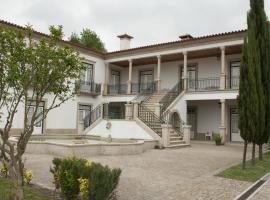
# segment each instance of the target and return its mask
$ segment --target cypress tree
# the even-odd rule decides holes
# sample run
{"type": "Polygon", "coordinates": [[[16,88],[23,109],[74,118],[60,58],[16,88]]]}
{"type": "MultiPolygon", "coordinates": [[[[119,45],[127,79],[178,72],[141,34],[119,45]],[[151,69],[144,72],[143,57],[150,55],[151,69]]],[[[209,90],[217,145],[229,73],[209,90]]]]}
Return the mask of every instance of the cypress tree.
{"type": "Polygon", "coordinates": [[[263,144],[268,142],[269,137],[270,119],[270,109],[269,100],[270,102],[269,92],[270,88],[269,87],[269,63],[270,65],[269,58],[270,53],[269,50],[269,29],[268,22],[266,14],[264,10],[264,0],[251,0],[250,5],[251,5],[251,9],[249,13],[249,17],[252,22],[255,36],[256,40],[255,42],[257,47],[258,54],[257,55],[258,61],[256,65],[254,65],[255,69],[254,73],[256,80],[256,85],[258,90],[259,96],[259,110],[260,110],[259,114],[260,118],[258,124],[259,129],[256,136],[255,141],[258,146],[259,144],[259,159],[262,160],[263,158],[263,154],[262,150],[263,144]],[[261,83],[262,85],[262,92],[261,89],[261,83]]]}
{"type": "Polygon", "coordinates": [[[265,131],[265,103],[264,90],[262,81],[261,60],[261,54],[260,45],[259,41],[257,37],[258,28],[256,19],[258,11],[258,3],[263,0],[251,0],[250,3],[251,8],[247,15],[248,29],[247,34],[244,45],[243,58],[243,62],[241,66],[241,70],[242,74],[240,80],[240,87],[240,106],[239,104],[240,112],[240,128],[241,132],[244,131],[241,135],[245,141],[244,153],[245,155],[247,143],[245,142],[252,142],[252,164],[255,165],[255,148],[258,143],[263,136],[265,131]],[[242,79],[246,77],[246,81],[242,79]],[[244,95],[247,98],[243,98],[244,95]]]}

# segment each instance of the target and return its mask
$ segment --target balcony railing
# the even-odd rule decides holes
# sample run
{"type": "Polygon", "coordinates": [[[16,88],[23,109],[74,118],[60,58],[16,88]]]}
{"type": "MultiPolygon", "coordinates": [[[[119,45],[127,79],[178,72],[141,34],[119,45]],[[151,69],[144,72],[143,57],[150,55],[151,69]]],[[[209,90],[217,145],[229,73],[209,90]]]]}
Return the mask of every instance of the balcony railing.
{"type": "Polygon", "coordinates": [[[214,77],[212,78],[208,78],[192,79],[188,79],[187,84],[188,82],[188,90],[191,91],[199,91],[212,90],[216,90],[220,89],[220,78],[218,77],[214,77]]]}
{"type": "Polygon", "coordinates": [[[157,87],[155,86],[157,85],[156,82],[149,82],[147,83],[132,83],[131,88],[131,93],[134,94],[151,94],[155,92],[157,87]]]}
{"type": "Polygon", "coordinates": [[[127,84],[120,84],[114,85],[115,84],[111,85],[107,85],[107,90],[108,94],[127,94],[127,84]]]}
{"type": "Polygon", "coordinates": [[[85,93],[89,93],[95,95],[99,95],[101,92],[101,84],[99,84],[92,82],[88,82],[80,80],[76,82],[76,83],[78,87],[80,92],[85,93]]]}
{"type": "Polygon", "coordinates": [[[226,89],[233,89],[231,90],[235,89],[237,89],[235,90],[239,89],[240,79],[239,81],[239,76],[234,76],[236,77],[231,77],[226,79],[226,89]]]}

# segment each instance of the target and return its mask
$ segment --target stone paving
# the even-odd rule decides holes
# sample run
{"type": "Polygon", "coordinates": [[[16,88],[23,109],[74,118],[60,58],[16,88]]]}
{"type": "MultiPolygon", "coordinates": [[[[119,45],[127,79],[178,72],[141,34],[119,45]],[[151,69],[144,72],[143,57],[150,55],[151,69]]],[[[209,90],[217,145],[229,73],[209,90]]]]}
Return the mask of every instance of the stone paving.
{"type": "MultiPolygon", "coordinates": [[[[200,200],[221,200],[232,199],[251,185],[251,183],[225,179],[214,176],[218,172],[240,161],[242,154],[242,146],[229,144],[225,146],[216,146],[212,144],[193,142],[191,148],[178,149],[172,150],[150,150],[141,155],[123,156],[99,156],[88,158],[94,161],[103,163],[113,167],[121,167],[122,173],[119,185],[117,189],[118,200],[200,200]]],[[[34,171],[34,182],[43,184],[47,187],[53,187],[51,174],[49,173],[49,169],[53,156],[49,155],[45,155],[27,154],[26,166],[34,171]]]]}

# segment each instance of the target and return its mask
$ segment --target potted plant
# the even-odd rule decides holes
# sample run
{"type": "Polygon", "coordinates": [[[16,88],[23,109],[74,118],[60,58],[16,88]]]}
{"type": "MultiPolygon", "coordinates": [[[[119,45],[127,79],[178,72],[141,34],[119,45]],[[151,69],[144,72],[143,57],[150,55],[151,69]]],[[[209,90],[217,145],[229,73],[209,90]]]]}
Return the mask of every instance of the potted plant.
{"type": "Polygon", "coordinates": [[[214,134],[213,137],[214,140],[217,146],[223,145],[222,144],[222,136],[221,138],[220,134],[214,134]]]}

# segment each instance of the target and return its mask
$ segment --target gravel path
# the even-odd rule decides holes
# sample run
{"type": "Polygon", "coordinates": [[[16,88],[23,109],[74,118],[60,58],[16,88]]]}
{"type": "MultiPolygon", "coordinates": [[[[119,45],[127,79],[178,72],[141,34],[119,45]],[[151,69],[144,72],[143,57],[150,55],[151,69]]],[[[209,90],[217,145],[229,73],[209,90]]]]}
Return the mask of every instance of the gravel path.
{"type": "MultiPolygon", "coordinates": [[[[99,156],[88,158],[94,161],[103,163],[113,167],[120,167],[122,171],[120,182],[117,190],[118,200],[186,200],[207,200],[221,200],[232,199],[246,189],[251,183],[225,179],[213,176],[223,169],[240,161],[242,154],[242,145],[228,145],[218,147],[208,143],[203,143],[193,142],[191,148],[178,149],[174,150],[150,150],[141,155],[125,156],[99,156]]],[[[33,170],[35,176],[33,182],[40,183],[48,187],[53,187],[51,174],[49,173],[49,169],[53,156],[49,155],[45,155],[27,154],[26,166],[33,170]]]]}

